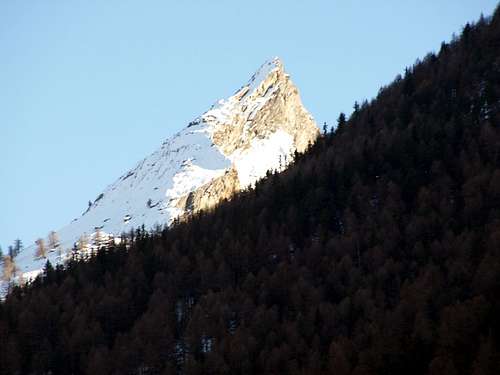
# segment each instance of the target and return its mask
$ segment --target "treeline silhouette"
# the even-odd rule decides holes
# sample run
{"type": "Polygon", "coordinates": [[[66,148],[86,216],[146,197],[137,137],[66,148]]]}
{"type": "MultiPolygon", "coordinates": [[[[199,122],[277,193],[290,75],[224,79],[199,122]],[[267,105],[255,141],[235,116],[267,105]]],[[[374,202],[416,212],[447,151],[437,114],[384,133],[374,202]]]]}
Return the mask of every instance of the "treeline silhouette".
{"type": "Polygon", "coordinates": [[[47,265],[44,274],[29,286],[14,289],[0,307],[0,374],[346,374],[499,374],[500,362],[500,11],[489,18],[465,26],[460,37],[442,46],[438,54],[430,54],[380,91],[375,100],[358,105],[348,120],[341,114],[336,130],[324,134],[282,174],[270,174],[252,190],[245,191],[210,212],[204,212],[155,234],[138,230],[130,247],[121,246],[103,249],[87,262],[72,261],[64,268],[47,265]]]}

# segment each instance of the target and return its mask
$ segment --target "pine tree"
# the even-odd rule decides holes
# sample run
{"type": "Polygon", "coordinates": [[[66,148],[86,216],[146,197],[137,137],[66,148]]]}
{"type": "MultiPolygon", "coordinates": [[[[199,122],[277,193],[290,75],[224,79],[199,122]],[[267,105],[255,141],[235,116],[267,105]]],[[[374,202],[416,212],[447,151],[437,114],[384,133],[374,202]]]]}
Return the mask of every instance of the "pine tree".
{"type": "Polygon", "coordinates": [[[53,266],[52,265],[49,260],[47,260],[44,267],[43,272],[44,276],[48,281],[52,281],[53,280],[55,271],[53,266]]]}
{"type": "Polygon", "coordinates": [[[14,242],[14,248],[15,256],[17,256],[23,248],[23,245],[21,240],[20,239],[16,239],[14,242]]]}
{"type": "Polygon", "coordinates": [[[11,245],[9,245],[8,248],[8,256],[12,258],[15,258],[15,251],[13,246],[11,245]]]}
{"type": "Polygon", "coordinates": [[[345,127],[346,121],[346,117],[344,113],[342,112],[341,112],[337,120],[337,130],[343,129],[345,127]]]}

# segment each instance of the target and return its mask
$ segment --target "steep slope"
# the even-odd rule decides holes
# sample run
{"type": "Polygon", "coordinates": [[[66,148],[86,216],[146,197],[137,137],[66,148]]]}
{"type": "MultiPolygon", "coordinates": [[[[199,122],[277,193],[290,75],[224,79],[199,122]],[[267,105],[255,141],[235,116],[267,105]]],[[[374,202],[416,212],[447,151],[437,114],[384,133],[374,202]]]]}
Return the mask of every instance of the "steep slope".
{"type": "Polygon", "coordinates": [[[289,168],[258,183],[255,189],[240,194],[211,212],[193,215],[191,219],[154,236],[139,236],[127,253],[122,247],[107,249],[87,262],[71,262],[66,270],[49,270],[30,287],[14,291],[0,307],[0,338],[5,349],[0,356],[0,370],[7,374],[331,374],[354,375],[397,374],[414,375],[498,375],[500,365],[500,164],[500,9],[491,20],[465,27],[461,38],[445,45],[379,92],[378,98],[356,110],[347,122],[341,121],[336,132],[323,136],[289,168]]]}
{"type": "MultiPolygon", "coordinates": [[[[297,89],[284,69],[281,61],[276,58],[263,64],[247,83],[228,99],[219,101],[185,128],[163,143],[159,149],[144,159],[103,191],[80,217],[75,219],[67,226],[58,231],[62,252],[49,254],[49,259],[54,263],[59,263],[69,256],[69,251],[77,241],[83,250],[92,249],[97,230],[101,241],[109,235],[117,236],[143,225],[147,228],[169,224],[176,218],[191,212],[212,207],[222,199],[228,199],[234,192],[252,185],[269,170],[281,169],[289,163],[295,150],[302,151],[318,136],[318,129],[313,119],[303,106],[297,89]]],[[[30,246],[17,257],[17,266],[30,279],[39,272],[47,259],[34,260],[34,247],[30,246]]]]}

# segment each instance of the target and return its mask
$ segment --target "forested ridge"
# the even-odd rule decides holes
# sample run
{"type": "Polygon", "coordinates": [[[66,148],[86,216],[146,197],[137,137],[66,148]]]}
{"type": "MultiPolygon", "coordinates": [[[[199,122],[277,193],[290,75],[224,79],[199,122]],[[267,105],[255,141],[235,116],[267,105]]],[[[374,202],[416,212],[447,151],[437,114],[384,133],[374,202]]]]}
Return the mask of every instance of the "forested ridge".
{"type": "Polygon", "coordinates": [[[28,286],[14,289],[0,306],[0,374],[240,374],[499,374],[500,362],[500,10],[491,17],[465,26],[460,36],[415,64],[388,86],[381,89],[376,99],[356,106],[349,120],[341,114],[335,131],[326,132],[283,173],[271,173],[252,190],[243,192],[209,212],[203,212],[154,234],[139,229],[128,246],[104,248],[88,261],[72,261],[64,268],[47,265],[44,275],[28,286]]]}

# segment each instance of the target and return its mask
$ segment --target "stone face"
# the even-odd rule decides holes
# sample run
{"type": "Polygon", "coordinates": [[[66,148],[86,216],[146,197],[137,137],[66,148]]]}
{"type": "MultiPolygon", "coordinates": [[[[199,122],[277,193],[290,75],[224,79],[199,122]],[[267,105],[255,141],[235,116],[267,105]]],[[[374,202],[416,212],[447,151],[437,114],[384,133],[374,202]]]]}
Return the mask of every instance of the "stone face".
{"type": "Polygon", "coordinates": [[[215,179],[184,196],[177,202],[177,207],[184,212],[183,217],[195,212],[212,208],[224,199],[230,199],[234,193],[240,190],[240,187],[237,173],[232,167],[222,176],[215,179]]]}
{"type": "MultiPolygon", "coordinates": [[[[252,91],[250,87],[252,82],[248,85],[241,88],[238,92],[220,107],[226,110],[224,116],[220,116],[218,112],[224,112],[219,108],[209,111],[201,117],[201,121],[210,125],[212,142],[227,156],[238,164],[237,160],[251,157],[249,152],[257,140],[264,141],[278,132],[289,135],[292,140],[283,156],[283,160],[276,160],[271,167],[275,169],[283,168],[291,159],[291,155],[295,150],[302,152],[317,138],[319,131],[314,120],[304,107],[301,101],[298,90],[284,70],[281,61],[276,59],[269,63],[272,67],[267,75],[252,91]]],[[[242,175],[237,166],[233,165],[230,170],[221,176],[193,191],[179,200],[176,206],[188,213],[213,207],[222,199],[229,199],[236,191],[247,186],[242,175]]],[[[260,173],[262,178],[266,173],[260,173]]]]}
{"type": "MultiPolygon", "coordinates": [[[[163,142],[159,148],[121,176],[99,194],[92,204],[85,206],[84,212],[58,231],[60,246],[58,251],[49,251],[46,258],[53,264],[64,263],[71,255],[71,249],[76,245],[83,252],[90,252],[97,247],[101,237],[109,239],[143,226],[147,229],[170,224],[177,218],[184,218],[193,212],[214,207],[221,200],[231,198],[235,192],[253,185],[270,170],[282,170],[291,160],[295,150],[302,151],[317,138],[319,131],[312,117],[303,106],[297,89],[278,58],[263,64],[248,82],[227,99],[221,100],[179,132],[163,142]]],[[[45,260],[34,258],[35,246],[31,245],[25,248],[17,258],[20,275],[27,280],[36,276],[43,268],[45,260]]]]}
{"type": "Polygon", "coordinates": [[[265,138],[278,130],[283,130],[293,136],[294,144],[299,153],[304,151],[309,143],[314,141],[319,133],[317,126],[314,120],[304,107],[301,101],[298,90],[291,80],[289,75],[284,70],[281,61],[275,59],[272,63],[276,66],[251,94],[247,85],[242,88],[231,98],[236,102],[232,105],[232,116],[225,117],[222,122],[216,117],[212,117],[210,111],[202,117],[206,121],[212,123],[214,129],[212,135],[213,142],[226,154],[232,154],[235,150],[243,151],[251,147],[251,141],[256,138],[265,138]]]}

